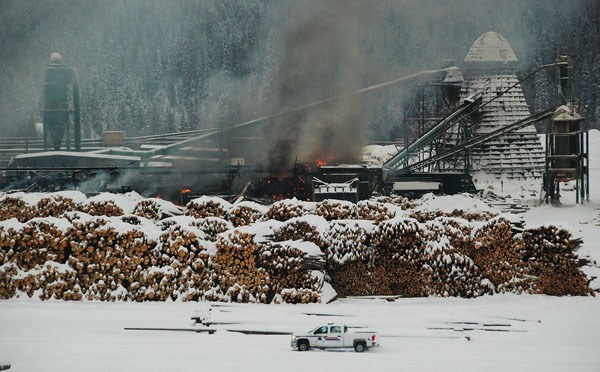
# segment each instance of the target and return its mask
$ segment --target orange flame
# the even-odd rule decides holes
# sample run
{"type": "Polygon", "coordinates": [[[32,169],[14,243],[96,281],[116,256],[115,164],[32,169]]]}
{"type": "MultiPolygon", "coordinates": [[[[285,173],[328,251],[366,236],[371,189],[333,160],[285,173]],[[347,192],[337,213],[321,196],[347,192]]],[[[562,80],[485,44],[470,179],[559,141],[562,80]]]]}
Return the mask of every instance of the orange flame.
{"type": "Polygon", "coordinates": [[[181,190],[182,195],[183,194],[186,194],[191,193],[192,190],[189,188],[185,188],[181,190]]]}

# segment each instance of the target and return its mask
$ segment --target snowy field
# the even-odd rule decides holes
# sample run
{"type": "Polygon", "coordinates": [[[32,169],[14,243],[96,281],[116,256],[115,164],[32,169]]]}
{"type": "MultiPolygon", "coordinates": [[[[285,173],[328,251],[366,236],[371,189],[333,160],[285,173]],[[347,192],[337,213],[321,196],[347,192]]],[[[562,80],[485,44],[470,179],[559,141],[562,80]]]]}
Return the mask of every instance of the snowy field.
{"type": "MultiPolygon", "coordinates": [[[[133,303],[65,302],[16,299],[0,301],[0,365],[5,361],[12,365],[11,371],[298,371],[327,369],[337,371],[583,371],[600,371],[600,297],[565,297],[497,295],[470,299],[448,298],[398,299],[391,301],[380,299],[345,299],[322,305],[279,305],[187,303],[133,303]],[[244,330],[284,332],[305,331],[324,322],[343,322],[350,325],[363,325],[379,330],[382,347],[362,354],[336,351],[312,351],[304,353],[290,350],[290,335],[248,335],[234,331],[244,330]],[[213,326],[215,334],[192,332],[203,327],[192,323],[190,317],[209,314],[212,322],[227,323],[213,326]],[[186,331],[157,331],[125,330],[126,327],[151,328],[178,328],[186,331]]],[[[571,184],[564,185],[562,206],[539,205],[539,186],[487,180],[485,187],[500,195],[513,198],[529,206],[529,211],[512,217],[524,220],[528,227],[544,224],[556,224],[564,227],[585,242],[577,254],[593,262],[582,270],[591,278],[600,276],[600,152],[600,133],[591,131],[591,201],[576,206],[571,184]]],[[[458,207],[451,197],[437,199],[437,206],[458,207]]],[[[600,278],[590,282],[593,289],[600,290],[600,278]]]]}
{"type": "Polygon", "coordinates": [[[390,302],[379,299],[347,299],[327,305],[242,305],[214,304],[210,317],[215,322],[238,323],[212,326],[218,330],[215,334],[169,331],[125,331],[124,327],[154,327],[193,329],[203,328],[192,324],[190,317],[198,312],[207,313],[208,303],[75,303],[24,301],[16,300],[0,302],[0,360],[11,361],[13,371],[299,371],[325,368],[337,371],[596,371],[600,369],[600,339],[600,298],[554,298],[543,296],[498,295],[471,300],[431,298],[427,299],[403,299],[390,302]],[[350,351],[311,351],[302,353],[289,348],[290,337],[286,335],[248,335],[224,330],[254,330],[288,332],[307,330],[320,323],[337,321],[352,325],[367,325],[380,331],[382,347],[361,354],[350,351]]]}

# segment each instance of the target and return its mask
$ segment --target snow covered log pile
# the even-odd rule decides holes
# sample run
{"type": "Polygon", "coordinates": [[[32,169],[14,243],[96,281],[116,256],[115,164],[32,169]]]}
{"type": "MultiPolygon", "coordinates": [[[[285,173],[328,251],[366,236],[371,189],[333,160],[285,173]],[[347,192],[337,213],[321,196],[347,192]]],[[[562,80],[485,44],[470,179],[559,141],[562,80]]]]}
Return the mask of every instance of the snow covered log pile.
{"type": "Polygon", "coordinates": [[[333,201],[314,203],[286,200],[266,206],[245,202],[232,205],[220,198],[204,197],[193,200],[184,209],[159,199],[145,199],[137,194],[123,195],[103,194],[87,199],[84,195],[72,192],[53,194],[11,194],[0,200],[0,299],[22,295],[69,300],[133,301],[204,300],[269,303],[274,302],[307,303],[320,301],[324,273],[340,296],[351,295],[451,296],[472,297],[494,293],[542,293],[552,295],[593,295],[575,252],[582,243],[567,231],[553,226],[526,228],[519,235],[510,221],[479,205],[480,201],[469,197],[448,201],[445,209],[434,209],[436,200],[430,196],[410,203],[402,198],[352,203],[333,201]],[[470,203],[476,206],[466,209],[453,208],[470,203]],[[95,216],[81,211],[107,214],[95,216]]]}
{"type": "Polygon", "coordinates": [[[228,219],[235,227],[241,226],[245,226],[250,225],[262,219],[267,212],[267,208],[257,203],[243,201],[232,206],[228,213],[228,219]]]}
{"type": "Polygon", "coordinates": [[[214,217],[224,218],[228,210],[231,208],[231,204],[222,198],[203,196],[199,198],[191,200],[185,207],[185,215],[197,218],[214,217]]]}

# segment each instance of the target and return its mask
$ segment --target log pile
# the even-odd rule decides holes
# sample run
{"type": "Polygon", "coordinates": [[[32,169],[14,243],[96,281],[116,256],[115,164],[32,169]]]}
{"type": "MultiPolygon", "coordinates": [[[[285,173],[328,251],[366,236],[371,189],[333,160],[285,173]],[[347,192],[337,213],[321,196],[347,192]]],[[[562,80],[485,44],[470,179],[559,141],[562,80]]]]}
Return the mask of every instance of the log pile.
{"type": "Polygon", "coordinates": [[[292,218],[274,231],[274,241],[301,240],[311,242],[324,249],[324,234],[328,228],[328,224],[326,220],[319,216],[309,215],[304,217],[292,218]]]}
{"type": "Polygon", "coordinates": [[[184,214],[188,216],[192,216],[196,218],[214,217],[225,218],[227,212],[231,207],[230,203],[221,198],[215,197],[208,197],[204,196],[193,200],[192,200],[186,205],[184,214]]]}
{"type": "Polygon", "coordinates": [[[250,225],[260,220],[264,217],[266,208],[256,203],[250,202],[242,202],[235,205],[229,210],[227,218],[235,227],[244,226],[250,225]]]}
{"type": "Polygon", "coordinates": [[[356,205],[351,202],[340,200],[327,199],[317,203],[315,214],[324,218],[328,221],[337,220],[351,219],[355,217],[356,213],[356,205]]]}
{"type": "Polygon", "coordinates": [[[446,297],[450,296],[470,298],[492,293],[493,289],[488,280],[484,280],[483,276],[475,262],[468,254],[473,251],[474,241],[471,235],[471,228],[461,219],[442,217],[425,223],[425,244],[421,262],[422,267],[429,278],[426,294],[446,297]]]}
{"type": "Polygon", "coordinates": [[[582,243],[565,230],[550,226],[528,229],[516,235],[513,223],[488,212],[451,211],[411,211],[412,219],[394,215],[397,208],[374,200],[356,204],[327,201],[317,204],[288,200],[275,203],[268,209],[245,202],[234,206],[219,198],[198,198],[186,206],[186,216],[166,218],[171,207],[150,199],[138,202],[134,214],[124,214],[114,201],[89,200],[79,205],[79,212],[71,199],[56,195],[42,198],[32,206],[26,203],[27,198],[5,197],[0,203],[0,217],[21,219],[0,222],[0,299],[22,295],[44,299],[122,301],[209,300],[243,302],[282,302],[301,303],[318,302],[321,283],[310,274],[312,270],[325,269],[339,295],[459,296],[474,297],[491,293],[540,293],[552,295],[593,295],[575,252],[582,243]],[[284,223],[272,221],[254,230],[252,224],[275,218],[284,223]],[[61,217],[34,218],[41,214],[61,217]],[[216,254],[209,255],[209,250],[216,247],[216,254]],[[117,216],[92,216],[99,213],[117,216]],[[234,226],[244,226],[238,232],[234,226]]]}
{"type": "Polygon", "coordinates": [[[61,250],[65,248],[67,244],[62,232],[56,225],[52,224],[47,220],[33,219],[24,224],[20,229],[9,228],[5,231],[0,228],[0,248],[3,252],[3,261],[15,263],[19,269],[27,271],[35,268],[43,264],[48,261],[64,259],[64,255],[61,255],[61,250]]]}
{"type": "Polygon", "coordinates": [[[423,231],[418,221],[408,218],[394,218],[380,223],[375,230],[373,235],[374,253],[373,261],[375,266],[373,278],[372,291],[377,294],[392,294],[410,297],[417,297],[426,295],[425,290],[428,286],[428,278],[421,269],[419,262],[422,249],[422,243],[423,231]]]}
{"type": "Polygon", "coordinates": [[[289,200],[283,200],[273,203],[267,212],[265,216],[266,219],[272,219],[284,222],[293,218],[300,217],[312,213],[312,206],[308,203],[304,202],[300,202],[295,199],[289,200]]]}
{"type": "Polygon", "coordinates": [[[122,216],[124,213],[123,209],[116,204],[115,201],[109,200],[94,200],[92,201],[88,200],[80,205],[79,211],[86,213],[93,216],[102,216],[109,217],[118,216],[122,216]]]}
{"type": "Polygon", "coordinates": [[[0,221],[9,219],[13,218],[17,218],[21,222],[25,222],[32,218],[38,217],[38,212],[34,206],[29,206],[25,201],[20,198],[16,197],[7,196],[0,200],[0,221]]]}
{"type": "Polygon", "coordinates": [[[382,196],[375,199],[377,202],[384,203],[392,204],[397,206],[401,208],[402,210],[413,209],[415,206],[408,198],[400,196],[382,196]]]}
{"type": "Polygon", "coordinates": [[[372,222],[346,221],[333,221],[325,236],[327,271],[331,278],[331,284],[340,296],[355,295],[367,295],[371,294],[371,273],[372,269],[370,265],[371,257],[371,237],[373,230],[372,222]]]}
{"type": "Polygon", "coordinates": [[[573,295],[586,295],[593,294],[588,285],[588,280],[579,268],[580,264],[574,251],[580,247],[582,243],[581,239],[573,239],[569,231],[553,226],[542,226],[542,227],[524,230],[522,237],[522,244],[524,259],[529,265],[529,273],[539,279],[535,288],[536,292],[554,296],[573,295]]]}
{"type": "Polygon", "coordinates": [[[370,200],[366,200],[357,202],[357,218],[363,220],[368,220],[375,221],[377,224],[385,220],[393,218],[396,214],[395,210],[391,209],[389,206],[384,203],[370,200]]]}
{"type": "Polygon", "coordinates": [[[231,302],[253,302],[268,303],[271,280],[266,270],[257,265],[258,244],[254,242],[253,235],[241,233],[236,231],[226,236],[220,236],[216,241],[217,253],[212,262],[212,278],[214,285],[217,289],[215,294],[208,295],[207,300],[222,300],[224,295],[231,302]]]}
{"type": "Polygon", "coordinates": [[[261,246],[258,252],[258,263],[260,267],[264,268],[271,281],[270,291],[268,295],[268,301],[279,295],[286,303],[313,303],[320,302],[320,297],[318,293],[319,284],[317,280],[308,273],[305,269],[304,262],[306,254],[299,249],[285,244],[269,242],[261,246]]]}
{"type": "Polygon", "coordinates": [[[156,221],[161,220],[177,215],[181,214],[176,206],[171,203],[167,201],[154,198],[150,198],[148,199],[143,199],[138,202],[137,203],[133,211],[133,214],[152,220],[156,221]]]}
{"type": "Polygon", "coordinates": [[[39,200],[35,208],[38,215],[38,217],[46,217],[50,216],[54,217],[58,217],[62,215],[66,212],[71,212],[77,210],[77,206],[75,202],[71,199],[60,195],[52,195],[51,197],[43,198],[39,200]]]}
{"type": "Polygon", "coordinates": [[[194,220],[190,225],[197,228],[206,234],[205,238],[210,241],[216,241],[218,235],[226,231],[233,229],[233,225],[228,221],[224,219],[216,217],[206,217],[194,220]]]}
{"type": "Polygon", "coordinates": [[[460,218],[464,219],[468,221],[487,221],[497,216],[496,214],[488,212],[479,212],[465,211],[461,209],[455,209],[451,212],[446,212],[438,210],[434,211],[415,211],[410,214],[410,217],[415,219],[422,223],[439,217],[453,217],[460,218]]]}
{"type": "Polygon", "coordinates": [[[493,218],[487,222],[475,232],[475,241],[471,252],[467,253],[472,257],[476,264],[480,269],[483,276],[491,281],[496,288],[506,290],[508,283],[513,282],[518,278],[524,278],[527,274],[527,270],[523,258],[523,253],[520,245],[515,242],[513,238],[511,223],[503,218],[493,218]]]}

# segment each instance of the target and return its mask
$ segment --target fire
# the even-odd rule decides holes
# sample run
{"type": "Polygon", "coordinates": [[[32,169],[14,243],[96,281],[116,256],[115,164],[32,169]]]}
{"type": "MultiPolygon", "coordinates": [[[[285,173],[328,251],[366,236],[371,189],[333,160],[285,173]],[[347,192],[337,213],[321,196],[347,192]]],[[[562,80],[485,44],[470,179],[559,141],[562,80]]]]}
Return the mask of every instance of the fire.
{"type": "Polygon", "coordinates": [[[182,195],[183,194],[186,194],[191,193],[192,190],[189,188],[185,188],[181,190],[182,195]]]}
{"type": "Polygon", "coordinates": [[[323,157],[319,157],[315,162],[318,167],[320,167],[324,166],[328,164],[335,164],[337,161],[335,155],[331,154],[330,154],[323,157]]]}

